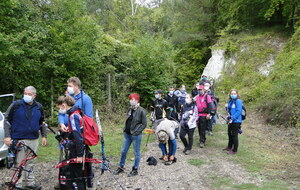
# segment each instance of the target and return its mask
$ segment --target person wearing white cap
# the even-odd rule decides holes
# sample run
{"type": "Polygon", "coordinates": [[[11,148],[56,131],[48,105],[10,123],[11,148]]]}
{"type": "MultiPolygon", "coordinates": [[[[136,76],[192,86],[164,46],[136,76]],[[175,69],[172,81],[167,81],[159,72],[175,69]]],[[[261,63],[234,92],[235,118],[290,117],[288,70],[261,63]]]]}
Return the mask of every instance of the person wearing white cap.
{"type": "Polygon", "coordinates": [[[175,129],[179,127],[179,123],[176,121],[165,119],[164,120],[160,122],[160,123],[157,127],[156,132],[157,138],[159,142],[159,146],[161,150],[163,155],[163,159],[165,162],[165,164],[171,164],[176,161],[175,155],[177,147],[177,144],[174,131],[175,131],[175,129]],[[168,142],[168,151],[166,145],[168,142]]]}

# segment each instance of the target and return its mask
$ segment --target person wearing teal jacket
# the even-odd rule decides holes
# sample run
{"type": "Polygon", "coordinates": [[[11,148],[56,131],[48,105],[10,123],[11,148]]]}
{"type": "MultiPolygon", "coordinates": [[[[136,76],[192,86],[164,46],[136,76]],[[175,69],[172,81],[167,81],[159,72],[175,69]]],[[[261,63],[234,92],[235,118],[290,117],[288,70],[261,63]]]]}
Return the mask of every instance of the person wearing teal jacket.
{"type": "Polygon", "coordinates": [[[228,116],[227,118],[228,122],[228,146],[222,150],[227,151],[229,151],[228,154],[236,154],[238,150],[238,144],[239,146],[238,137],[239,129],[241,128],[242,120],[242,108],[243,104],[237,91],[238,90],[232,89],[230,92],[229,96],[229,100],[227,108],[228,116]]]}

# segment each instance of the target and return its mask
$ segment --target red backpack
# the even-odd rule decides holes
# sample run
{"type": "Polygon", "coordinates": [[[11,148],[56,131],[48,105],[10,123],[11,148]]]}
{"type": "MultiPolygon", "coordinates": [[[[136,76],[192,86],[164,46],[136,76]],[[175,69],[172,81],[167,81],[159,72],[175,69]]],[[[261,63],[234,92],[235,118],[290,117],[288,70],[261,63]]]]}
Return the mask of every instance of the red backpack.
{"type": "Polygon", "coordinates": [[[80,118],[80,124],[82,128],[83,126],[83,131],[82,136],[83,134],[84,143],[89,146],[93,146],[97,145],[100,140],[99,131],[98,127],[94,121],[93,119],[86,115],[81,116],[81,114],[80,110],[76,110],[76,111],[71,114],[71,115],[75,114],[79,116],[80,118]],[[83,121],[85,122],[82,122],[83,121]]]}

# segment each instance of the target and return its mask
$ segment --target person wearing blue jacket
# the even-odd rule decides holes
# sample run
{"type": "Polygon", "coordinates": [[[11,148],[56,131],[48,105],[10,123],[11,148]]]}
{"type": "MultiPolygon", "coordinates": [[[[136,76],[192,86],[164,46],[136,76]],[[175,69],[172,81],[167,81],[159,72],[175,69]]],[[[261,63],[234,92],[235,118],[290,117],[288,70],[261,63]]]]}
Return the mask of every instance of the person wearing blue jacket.
{"type": "MultiPolygon", "coordinates": [[[[18,100],[13,102],[9,107],[5,115],[4,129],[5,135],[4,142],[7,146],[11,145],[12,141],[22,141],[26,145],[30,147],[36,154],[38,150],[39,140],[39,131],[41,131],[42,139],[42,146],[46,146],[47,142],[46,125],[44,118],[44,114],[43,109],[41,104],[35,100],[36,96],[36,90],[33,86],[29,86],[24,89],[24,92],[22,100],[18,100]]],[[[34,170],[34,162],[29,160],[26,164],[22,173],[21,177],[17,183],[15,188],[21,188],[38,189],[41,187],[35,183],[35,179],[34,172],[26,172],[24,171],[34,170]]],[[[14,167],[18,167],[18,165],[26,158],[26,154],[30,151],[28,149],[22,148],[16,155],[16,162],[14,163],[14,167]]]]}
{"type": "Polygon", "coordinates": [[[238,144],[239,146],[238,137],[239,129],[240,129],[242,122],[242,108],[243,104],[237,91],[238,90],[232,89],[230,92],[229,96],[229,100],[226,110],[227,108],[228,116],[227,118],[228,122],[228,139],[229,137],[228,146],[222,150],[227,151],[229,151],[228,154],[236,154],[238,150],[238,144]]]}
{"type": "MultiPolygon", "coordinates": [[[[91,98],[81,90],[81,81],[76,77],[72,77],[68,79],[67,84],[68,85],[67,89],[68,95],[69,95],[74,98],[75,102],[75,105],[73,106],[78,106],[78,108],[82,110],[84,114],[92,118],[93,118],[93,106],[91,98]],[[83,109],[82,107],[83,104],[83,109]]],[[[67,132],[68,116],[67,114],[58,112],[60,113],[58,115],[58,120],[60,128],[63,132],[67,132]]]]}

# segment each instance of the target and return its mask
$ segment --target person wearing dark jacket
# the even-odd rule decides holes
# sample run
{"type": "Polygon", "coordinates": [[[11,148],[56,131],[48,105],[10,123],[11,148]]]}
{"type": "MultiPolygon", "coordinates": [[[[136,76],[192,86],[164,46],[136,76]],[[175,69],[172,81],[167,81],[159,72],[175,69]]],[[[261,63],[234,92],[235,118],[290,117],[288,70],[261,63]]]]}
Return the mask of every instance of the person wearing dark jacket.
{"type": "Polygon", "coordinates": [[[81,109],[80,111],[79,106],[75,105],[75,101],[74,98],[68,95],[66,95],[58,98],[57,102],[61,102],[61,104],[57,104],[57,107],[59,107],[59,113],[63,113],[68,115],[68,129],[66,133],[67,137],[66,144],[64,145],[66,150],[66,160],[75,159],[75,163],[70,164],[68,168],[69,172],[66,172],[67,184],[67,189],[73,189],[71,190],[80,189],[85,190],[86,186],[84,176],[82,170],[82,164],[84,157],[83,157],[85,149],[84,141],[81,130],[81,123],[83,122],[81,114],[81,109]]]}
{"type": "Polygon", "coordinates": [[[229,97],[229,101],[226,109],[228,113],[227,121],[228,119],[228,146],[222,150],[227,151],[229,151],[228,154],[236,154],[238,150],[238,144],[239,146],[238,137],[239,129],[241,128],[242,120],[242,108],[243,104],[237,91],[238,90],[232,89],[230,92],[229,97]]]}
{"type": "Polygon", "coordinates": [[[194,86],[194,88],[191,93],[193,98],[197,96],[199,93],[199,89],[200,91],[199,87],[200,85],[198,81],[194,86]]]}
{"type": "Polygon", "coordinates": [[[156,128],[162,120],[162,119],[167,117],[169,114],[169,107],[168,102],[164,99],[162,97],[162,90],[156,90],[155,93],[155,100],[152,101],[151,110],[152,111],[151,115],[151,120],[153,123],[153,129],[157,129],[156,128]]]}
{"type": "Polygon", "coordinates": [[[178,113],[180,109],[179,107],[179,103],[178,98],[174,93],[175,90],[174,87],[169,87],[169,91],[167,95],[166,94],[165,99],[168,103],[168,108],[169,110],[167,118],[172,119],[178,120],[178,113]]]}
{"type": "Polygon", "coordinates": [[[204,74],[201,76],[201,80],[199,82],[200,85],[205,85],[203,84],[207,83],[211,84],[212,83],[208,80],[206,75],[204,74]]]}
{"type": "MultiPolygon", "coordinates": [[[[42,146],[46,146],[47,141],[46,138],[46,127],[44,119],[44,114],[42,106],[39,102],[35,101],[36,95],[36,90],[33,86],[29,86],[24,89],[24,94],[22,100],[18,100],[12,103],[9,107],[5,115],[4,129],[5,135],[4,142],[7,146],[11,145],[12,140],[17,141],[21,141],[28,146],[37,154],[38,146],[39,131],[41,131],[42,137],[42,146]]],[[[35,183],[34,172],[26,173],[22,172],[23,174],[20,179],[16,184],[16,188],[40,188],[40,186],[35,183]]],[[[16,155],[16,159],[15,168],[19,165],[25,157],[28,151],[22,148],[16,155]]],[[[25,169],[29,170],[33,170],[34,166],[33,162],[29,161],[25,166],[25,169]]]]}
{"type": "Polygon", "coordinates": [[[201,84],[200,87],[199,95],[196,96],[196,107],[197,105],[199,119],[198,120],[198,130],[200,138],[200,148],[203,148],[205,145],[206,138],[206,134],[205,132],[207,128],[208,122],[210,121],[211,117],[211,112],[212,102],[211,97],[207,94],[205,93],[203,84],[202,86],[201,84]]]}
{"type": "Polygon", "coordinates": [[[130,147],[131,143],[133,143],[133,145],[135,157],[134,166],[133,164],[132,170],[128,175],[128,177],[130,177],[138,175],[138,171],[140,160],[140,148],[142,137],[142,132],[146,127],[147,125],[146,110],[140,106],[139,101],[140,103],[140,98],[139,94],[135,93],[129,96],[130,102],[131,107],[128,109],[126,123],[125,121],[124,134],[124,140],[122,148],[121,157],[120,161],[119,166],[115,172],[113,174],[117,175],[124,172],[124,169],[127,153],[130,147]]]}

